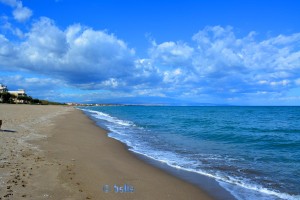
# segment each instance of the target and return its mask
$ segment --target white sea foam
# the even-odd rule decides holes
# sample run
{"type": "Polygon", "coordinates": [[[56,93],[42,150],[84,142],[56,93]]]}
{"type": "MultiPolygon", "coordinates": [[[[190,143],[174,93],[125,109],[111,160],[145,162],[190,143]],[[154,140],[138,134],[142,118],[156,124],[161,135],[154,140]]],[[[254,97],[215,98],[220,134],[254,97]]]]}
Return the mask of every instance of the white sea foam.
{"type": "Polygon", "coordinates": [[[219,182],[221,186],[222,186],[230,192],[238,199],[242,200],[253,199],[273,200],[275,199],[298,200],[300,199],[300,195],[291,195],[268,189],[258,185],[249,183],[249,180],[235,178],[230,176],[225,176],[214,174],[208,173],[204,171],[200,170],[195,170],[194,168],[182,167],[179,165],[185,165],[187,166],[191,163],[182,163],[183,159],[180,159],[180,163],[179,161],[178,164],[174,164],[174,160],[157,158],[157,156],[150,156],[146,153],[141,153],[140,151],[136,150],[131,150],[133,151],[148,157],[152,159],[154,159],[166,164],[172,167],[183,170],[196,173],[207,176],[213,178],[219,182]],[[244,188],[250,190],[258,192],[259,193],[254,193],[252,194],[253,198],[250,198],[248,192],[243,194],[243,192],[239,190],[239,192],[234,191],[232,185],[239,186],[244,188]],[[223,183],[228,183],[226,184],[221,184],[223,183]],[[229,187],[231,184],[231,188],[229,187]]]}
{"type": "MultiPolygon", "coordinates": [[[[140,154],[149,158],[166,164],[171,167],[182,170],[191,172],[210,177],[218,181],[222,187],[223,187],[227,190],[239,200],[257,199],[264,200],[275,200],[279,199],[292,200],[300,200],[300,195],[291,195],[274,191],[252,183],[248,180],[240,178],[235,178],[231,176],[226,176],[221,174],[217,174],[209,173],[203,170],[195,169],[196,166],[199,166],[199,163],[192,164],[191,160],[181,157],[170,152],[162,152],[144,148],[142,149],[136,147],[138,146],[131,146],[131,144],[128,140],[124,141],[121,138],[115,137],[114,138],[119,140],[127,144],[127,145],[131,147],[130,151],[135,153],[140,154]],[[241,190],[235,189],[238,186],[248,190],[247,192],[241,190]],[[250,192],[252,197],[250,199],[250,192]]],[[[215,158],[212,156],[213,160],[215,158]]]]}
{"type": "Polygon", "coordinates": [[[92,116],[98,119],[107,121],[113,123],[115,123],[122,126],[134,126],[136,125],[132,122],[124,120],[121,120],[115,117],[110,116],[110,115],[99,111],[95,111],[86,109],[81,109],[81,110],[91,113],[92,116]]]}

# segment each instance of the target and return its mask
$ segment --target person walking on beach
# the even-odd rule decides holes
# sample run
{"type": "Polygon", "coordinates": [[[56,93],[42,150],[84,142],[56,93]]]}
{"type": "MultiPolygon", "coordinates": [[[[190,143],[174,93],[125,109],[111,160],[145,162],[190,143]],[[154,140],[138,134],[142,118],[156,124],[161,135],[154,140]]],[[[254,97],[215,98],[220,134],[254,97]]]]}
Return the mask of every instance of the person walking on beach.
{"type": "Polygon", "coordinates": [[[0,129],[1,131],[2,121],[2,120],[0,120],[0,129]]]}

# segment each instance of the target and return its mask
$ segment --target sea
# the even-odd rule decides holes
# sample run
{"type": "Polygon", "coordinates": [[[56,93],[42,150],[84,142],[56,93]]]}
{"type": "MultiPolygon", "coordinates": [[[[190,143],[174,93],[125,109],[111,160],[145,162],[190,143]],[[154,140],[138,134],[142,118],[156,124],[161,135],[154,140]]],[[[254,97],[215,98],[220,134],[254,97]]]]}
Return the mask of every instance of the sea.
{"type": "Polygon", "coordinates": [[[108,131],[108,136],[127,144],[128,150],[156,165],[186,180],[199,185],[210,193],[217,199],[231,199],[246,200],[250,199],[265,200],[277,200],[281,199],[292,200],[300,200],[300,107],[262,107],[216,106],[178,106],[98,106],[92,107],[78,107],[100,126],[108,131]]]}

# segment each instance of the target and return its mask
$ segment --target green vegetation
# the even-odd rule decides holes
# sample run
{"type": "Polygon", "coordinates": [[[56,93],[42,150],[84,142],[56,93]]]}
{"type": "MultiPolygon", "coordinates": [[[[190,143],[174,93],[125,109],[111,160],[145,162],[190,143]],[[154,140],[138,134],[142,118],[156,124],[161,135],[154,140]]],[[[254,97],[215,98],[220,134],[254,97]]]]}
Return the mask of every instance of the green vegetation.
{"type": "Polygon", "coordinates": [[[63,103],[49,101],[45,100],[39,100],[41,105],[67,105],[63,103]]]}
{"type": "Polygon", "coordinates": [[[32,97],[28,96],[20,96],[16,98],[18,99],[17,100],[20,102],[23,102],[25,104],[31,103],[32,101],[32,97]]]}
{"type": "Polygon", "coordinates": [[[45,105],[66,105],[63,103],[55,102],[44,100],[42,100],[35,98],[34,99],[30,96],[22,96],[16,97],[13,95],[7,92],[5,93],[0,93],[0,103],[17,104],[28,104],[45,105]]]}
{"type": "Polygon", "coordinates": [[[5,93],[0,93],[0,102],[5,103],[13,103],[13,98],[14,96],[7,92],[3,92],[5,93]]]}

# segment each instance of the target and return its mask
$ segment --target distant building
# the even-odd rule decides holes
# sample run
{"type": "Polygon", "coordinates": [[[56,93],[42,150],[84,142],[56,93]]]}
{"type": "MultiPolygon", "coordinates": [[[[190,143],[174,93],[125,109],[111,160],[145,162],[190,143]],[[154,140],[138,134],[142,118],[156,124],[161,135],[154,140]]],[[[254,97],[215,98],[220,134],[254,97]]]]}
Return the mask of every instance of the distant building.
{"type": "Polygon", "coordinates": [[[26,97],[27,95],[24,89],[19,89],[16,91],[8,91],[10,94],[14,96],[14,102],[17,103],[24,103],[24,100],[22,99],[17,99],[20,97],[26,97]]]}
{"type": "Polygon", "coordinates": [[[0,84],[0,93],[8,92],[7,86],[6,86],[2,84],[0,84]]]}
{"type": "Polygon", "coordinates": [[[17,97],[26,96],[27,96],[24,89],[19,89],[16,91],[8,91],[9,93],[17,97]]]}
{"type": "MultiPolygon", "coordinates": [[[[6,86],[2,84],[0,84],[0,94],[3,93],[9,92],[8,91],[7,86],[6,86]]],[[[0,102],[3,102],[3,99],[1,94],[0,97],[0,102]]]]}

